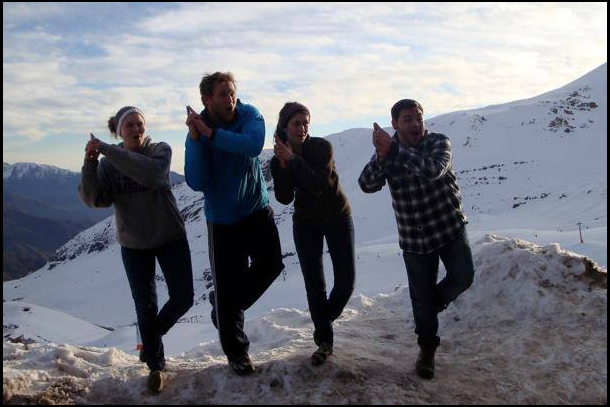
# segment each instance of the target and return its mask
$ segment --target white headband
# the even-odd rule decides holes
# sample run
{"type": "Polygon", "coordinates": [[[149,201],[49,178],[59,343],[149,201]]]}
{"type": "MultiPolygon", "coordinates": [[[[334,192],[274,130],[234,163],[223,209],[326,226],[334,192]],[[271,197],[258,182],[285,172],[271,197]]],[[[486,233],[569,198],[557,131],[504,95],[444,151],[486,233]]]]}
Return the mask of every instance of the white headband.
{"type": "Polygon", "coordinates": [[[121,137],[121,126],[123,121],[129,114],[134,113],[138,113],[143,119],[145,124],[145,119],[143,114],[142,111],[135,107],[132,107],[124,112],[120,117],[118,120],[116,129],[117,135],[117,136],[121,137]]]}

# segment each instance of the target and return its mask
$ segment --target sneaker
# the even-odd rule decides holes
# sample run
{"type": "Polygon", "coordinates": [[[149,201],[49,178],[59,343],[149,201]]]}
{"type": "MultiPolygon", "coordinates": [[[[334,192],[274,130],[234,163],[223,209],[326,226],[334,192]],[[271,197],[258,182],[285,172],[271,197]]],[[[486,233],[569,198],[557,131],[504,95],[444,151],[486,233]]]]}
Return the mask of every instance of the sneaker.
{"type": "Polygon", "coordinates": [[[322,343],[315,352],[311,355],[311,361],[312,365],[317,366],[323,364],[326,360],[333,352],[333,346],[327,343],[322,343]]]}
{"type": "Polygon", "coordinates": [[[212,307],[211,312],[211,320],[215,328],[218,329],[218,327],[216,311],[215,307],[216,307],[215,295],[215,291],[210,291],[208,296],[209,300],[210,303],[212,307]]]}
{"type": "Polygon", "coordinates": [[[159,394],[163,390],[164,384],[162,372],[159,370],[155,370],[150,372],[147,380],[147,387],[150,392],[154,394],[159,394]]]}
{"type": "Polygon", "coordinates": [[[229,359],[229,364],[236,374],[240,375],[247,375],[252,373],[256,370],[248,355],[244,355],[236,358],[229,359]]]}

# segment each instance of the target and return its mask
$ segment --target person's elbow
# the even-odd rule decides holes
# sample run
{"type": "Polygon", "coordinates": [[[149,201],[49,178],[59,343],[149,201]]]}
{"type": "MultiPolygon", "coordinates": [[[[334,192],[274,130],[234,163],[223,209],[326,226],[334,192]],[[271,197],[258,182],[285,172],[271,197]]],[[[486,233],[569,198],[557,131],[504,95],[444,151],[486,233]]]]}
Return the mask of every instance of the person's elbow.
{"type": "Polygon", "coordinates": [[[202,176],[196,171],[190,168],[187,164],[185,167],[185,182],[192,190],[202,192],[204,191],[204,180],[202,176]]]}
{"type": "Polygon", "coordinates": [[[249,157],[254,158],[258,157],[261,153],[263,149],[264,145],[264,134],[262,138],[258,135],[253,135],[247,139],[250,141],[244,146],[244,153],[249,157]]]}
{"type": "Polygon", "coordinates": [[[285,205],[289,205],[293,200],[293,194],[285,194],[279,193],[278,194],[277,189],[275,195],[277,201],[282,204],[285,205]]]}
{"type": "Polygon", "coordinates": [[[427,180],[430,181],[436,181],[440,179],[445,176],[449,169],[444,167],[443,168],[435,169],[436,170],[422,172],[423,177],[427,180]]]}
{"type": "Polygon", "coordinates": [[[94,195],[86,190],[88,189],[81,184],[80,184],[78,188],[78,195],[80,199],[81,202],[86,206],[90,208],[94,209],[96,208],[95,203],[96,200],[94,195]]]}
{"type": "Polygon", "coordinates": [[[168,178],[158,179],[151,179],[148,185],[150,189],[158,191],[169,190],[171,190],[171,183],[169,182],[169,178],[167,177],[168,178]]]}
{"type": "Polygon", "coordinates": [[[378,184],[374,184],[368,183],[361,179],[359,179],[358,182],[361,189],[364,193],[374,193],[379,191],[382,189],[383,185],[378,184]]]}
{"type": "Polygon", "coordinates": [[[192,190],[202,192],[204,191],[204,184],[202,179],[193,177],[186,174],[185,175],[185,181],[186,183],[192,190]]]}
{"type": "Polygon", "coordinates": [[[151,189],[156,190],[171,190],[171,189],[169,162],[163,161],[154,164],[156,165],[152,168],[149,176],[145,180],[145,186],[151,189]]]}
{"type": "Polygon", "coordinates": [[[319,197],[323,195],[326,191],[332,190],[332,186],[330,182],[324,181],[318,181],[320,182],[315,182],[311,185],[309,189],[311,193],[315,196],[319,197]]]}

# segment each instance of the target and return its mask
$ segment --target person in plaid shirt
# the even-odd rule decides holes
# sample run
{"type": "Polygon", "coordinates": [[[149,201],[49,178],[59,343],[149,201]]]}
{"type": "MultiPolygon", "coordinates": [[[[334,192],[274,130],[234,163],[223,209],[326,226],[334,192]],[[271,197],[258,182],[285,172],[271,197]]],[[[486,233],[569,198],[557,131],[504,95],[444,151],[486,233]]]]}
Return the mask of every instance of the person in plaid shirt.
{"type": "Polygon", "coordinates": [[[429,379],[434,378],[434,354],[441,341],[438,335],[438,313],[442,311],[472,284],[474,273],[473,261],[465,226],[467,222],[461,206],[461,196],[451,161],[451,143],[445,135],[427,132],[423,122],[423,108],[416,100],[402,99],[391,108],[392,126],[396,132],[393,137],[374,123],[373,142],[376,152],[359,177],[359,185],[366,194],[380,191],[387,182],[390,189],[400,237],[400,245],[407,270],[409,287],[420,351],[416,364],[416,371],[421,377],[429,379]],[[446,277],[437,283],[440,258],[447,269],[446,277]]]}

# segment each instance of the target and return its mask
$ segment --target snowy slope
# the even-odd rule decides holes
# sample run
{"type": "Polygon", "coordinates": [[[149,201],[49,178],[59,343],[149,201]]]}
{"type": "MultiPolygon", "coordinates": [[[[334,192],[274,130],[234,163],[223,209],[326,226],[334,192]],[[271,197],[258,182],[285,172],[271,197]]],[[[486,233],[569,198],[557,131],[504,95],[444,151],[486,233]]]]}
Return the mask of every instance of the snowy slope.
{"type": "Polygon", "coordinates": [[[3,336],[9,335],[14,338],[21,336],[26,339],[32,339],[37,342],[56,343],[69,343],[77,345],[84,344],[104,337],[109,334],[109,329],[104,329],[69,315],[39,306],[19,301],[14,301],[3,304],[3,336]]]}
{"type": "Polygon", "coordinates": [[[226,364],[217,341],[203,343],[168,361],[166,390],[158,397],[147,394],[145,387],[147,369],[136,357],[117,350],[68,345],[42,344],[29,345],[4,343],[3,386],[5,402],[137,404],[346,404],[606,404],[607,397],[607,274],[596,269],[581,256],[561,250],[557,245],[537,246],[527,242],[488,235],[473,247],[477,272],[473,288],[440,316],[443,340],[436,357],[436,376],[432,382],[419,379],[412,368],[417,355],[408,288],[403,286],[390,293],[370,297],[359,295],[353,297],[343,315],[335,324],[336,338],[335,353],[323,367],[310,366],[312,328],[308,313],[295,309],[276,309],[245,324],[252,343],[251,355],[259,370],[253,377],[242,378],[234,375],[226,364]]]}

